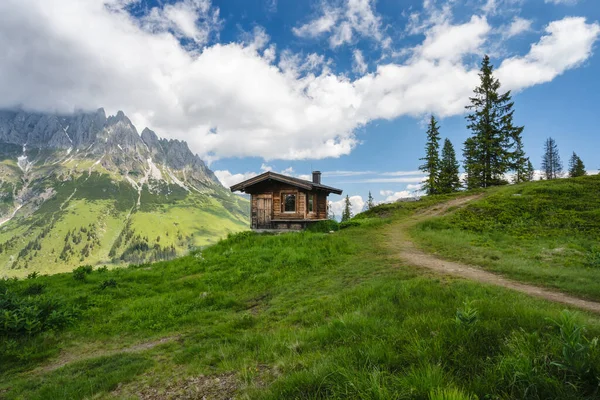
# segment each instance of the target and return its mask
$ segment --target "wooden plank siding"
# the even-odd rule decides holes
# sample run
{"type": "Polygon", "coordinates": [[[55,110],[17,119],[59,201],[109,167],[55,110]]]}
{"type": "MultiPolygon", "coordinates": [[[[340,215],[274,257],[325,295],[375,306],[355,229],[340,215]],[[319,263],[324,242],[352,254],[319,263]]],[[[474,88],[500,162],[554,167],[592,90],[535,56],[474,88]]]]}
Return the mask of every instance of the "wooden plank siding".
{"type": "Polygon", "coordinates": [[[273,181],[254,186],[250,191],[251,197],[251,228],[259,228],[257,212],[258,204],[258,198],[269,197],[272,199],[272,214],[271,218],[273,227],[276,228],[284,222],[293,229],[301,229],[306,224],[295,224],[294,221],[305,221],[327,219],[327,193],[316,190],[309,191],[295,186],[273,181]],[[292,194],[296,195],[296,208],[295,212],[284,212],[284,202],[286,194],[292,194]],[[313,212],[308,212],[308,196],[313,196],[314,200],[313,208],[313,212]],[[282,223],[278,225],[278,221],[282,223]]]}

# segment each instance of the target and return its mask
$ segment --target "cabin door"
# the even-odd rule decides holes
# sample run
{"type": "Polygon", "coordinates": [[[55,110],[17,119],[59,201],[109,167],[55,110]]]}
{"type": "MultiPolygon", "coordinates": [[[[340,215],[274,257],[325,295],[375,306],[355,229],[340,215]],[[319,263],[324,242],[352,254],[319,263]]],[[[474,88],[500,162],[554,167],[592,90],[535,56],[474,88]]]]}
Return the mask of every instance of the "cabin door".
{"type": "Polygon", "coordinates": [[[262,195],[257,198],[257,224],[259,229],[264,228],[268,229],[271,228],[272,203],[272,197],[267,195],[262,195]]]}

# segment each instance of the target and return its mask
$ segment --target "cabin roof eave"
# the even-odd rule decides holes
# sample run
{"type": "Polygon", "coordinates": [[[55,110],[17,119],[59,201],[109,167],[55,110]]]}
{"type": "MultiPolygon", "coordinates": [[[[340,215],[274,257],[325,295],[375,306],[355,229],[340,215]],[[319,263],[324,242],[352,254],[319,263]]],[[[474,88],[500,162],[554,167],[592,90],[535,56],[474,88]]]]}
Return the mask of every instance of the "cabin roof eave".
{"type": "Polygon", "coordinates": [[[341,195],[343,190],[315,183],[309,181],[280,174],[270,171],[269,171],[262,174],[239,183],[230,187],[230,191],[234,192],[238,191],[245,192],[247,188],[269,179],[284,183],[307,190],[320,190],[341,195]]]}

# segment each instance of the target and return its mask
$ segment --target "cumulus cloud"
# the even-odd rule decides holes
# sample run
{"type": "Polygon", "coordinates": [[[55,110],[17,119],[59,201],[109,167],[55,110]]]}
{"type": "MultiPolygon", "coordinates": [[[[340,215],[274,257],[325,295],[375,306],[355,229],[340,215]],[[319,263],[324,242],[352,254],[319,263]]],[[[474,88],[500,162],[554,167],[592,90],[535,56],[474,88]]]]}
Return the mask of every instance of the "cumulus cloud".
{"type": "Polygon", "coordinates": [[[227,170],[218,170],[214,172],[221,183],[224,187],[229,188],[234,185],[241,182],[254,177],[258,175],[253,172],[240,173],[234,174],[227,170]]]}
{"type": "MultiPolygon", "coordinates": [[[[353,216],[363,211],[366,203],[360,195],[354,195],[349,197],[351,204],[351,211],[353,216]]],[[[331,201],[329,205],[330,209],[338,220],[339,220],[345,207],[345,198],[335,202],[331,201]]]]}
{"type": "Polygon", "coordinates": [[[322,3],[320,15],[314,19],[300,26],[292,29],[293,33],[299,37],[315,38],[325,34],[329,34],[329,42],[331,47],[335,48],[345,44],[353,42],[357,36],[362,37],[370,38],[380,43],[384,47],[388,47],[390,40],[381,33],[381,19],[374,10],[374,0],[345,0],[341,6],[335,6],[326,2],[322,3]]]}
{"type": "Polygon", "coordinates": [[[532,22],[531,20],[526,19],[518,17],[515,17],[512,21],[506,28],[504,34],[507,37],[512,37],[517,36],[523,33],[531,30],[532,22]]]}
{"type": "MultiPolygon", "coordinates": [[[[0,4],[0,80],[0,108],[23,107],[31,110],[68,112],[104,106],[110,113],[122,108],[140,129],[148,125],[163,137],[187,140],[193,150],[209,160],[227,157],[257,156],[266,159],[316,159],[348,155],[359,143],[354,132],[374,120],[435,113],[441,117],[462,114],[468,98],[478,81],[477,68],[472,59],[481,55],[491,28],[485,17],[474,16],[465,22],[454,24],[439,16],[419,25],[425,35],[424,42],[409,51],[411,55],[403,62],[380,63],[373,71],[351,79],[343,72],[332,72],[330,61],[320,54],[296,54],[288,50],[278,51],[263,29],[258,28],[243,41],[224,44],[210,43],[211,34],[219,30],[218,11],[208,0],[185,0],[151,10],[140,18],[135,18],[126,11],[127,0],[2,0],[0,4]]],[[[504,60],[496,72],[505,87],[517,90],[548,81],[587,60],[598,37],[600,26],[575,17],[552,22],[539,42],[532,45],[529,53],[504,60]]],[[[321,29],[332,34],[347,21],[352,39],[356,35],[385,39],[370,0],[348,0],[342,8],[333,28],[322,22],[321,29]]],[[[401,175],[387,179],[405,179],[401,175]]]]}
{"type": "Polygon", "coordinates": [[[498,77],[506,88],[520,90],[534,85],[551,81],[557,76],[572,68],[576,67],[589,58],[592,52],[592,48],[600,33],[600,24],[596,23],[588,24],[583,17],[568,17],[561,20],[552,22],[545,28],[546,34],[536,43],[532,45],[527,55],[520,57],[512,57],[504,60],[497,71],[498,77]]]}

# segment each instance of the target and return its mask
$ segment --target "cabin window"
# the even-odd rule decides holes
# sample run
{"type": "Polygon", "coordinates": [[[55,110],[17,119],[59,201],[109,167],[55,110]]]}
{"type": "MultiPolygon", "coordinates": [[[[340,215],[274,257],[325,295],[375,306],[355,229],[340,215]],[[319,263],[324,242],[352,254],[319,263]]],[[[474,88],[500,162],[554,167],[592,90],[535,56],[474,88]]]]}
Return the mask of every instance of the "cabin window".
{"type": "Polygon", "coordinates": [[[296,195],[294,194],[286,194],[284,198],[284,212],[292,212],[290,213],[296,212],[296,195]]]}
{"type": "Polygon", "coordinates": [[[314,212],[314,195],[310,194],[308,196],[308,212],[314,212]]]}

